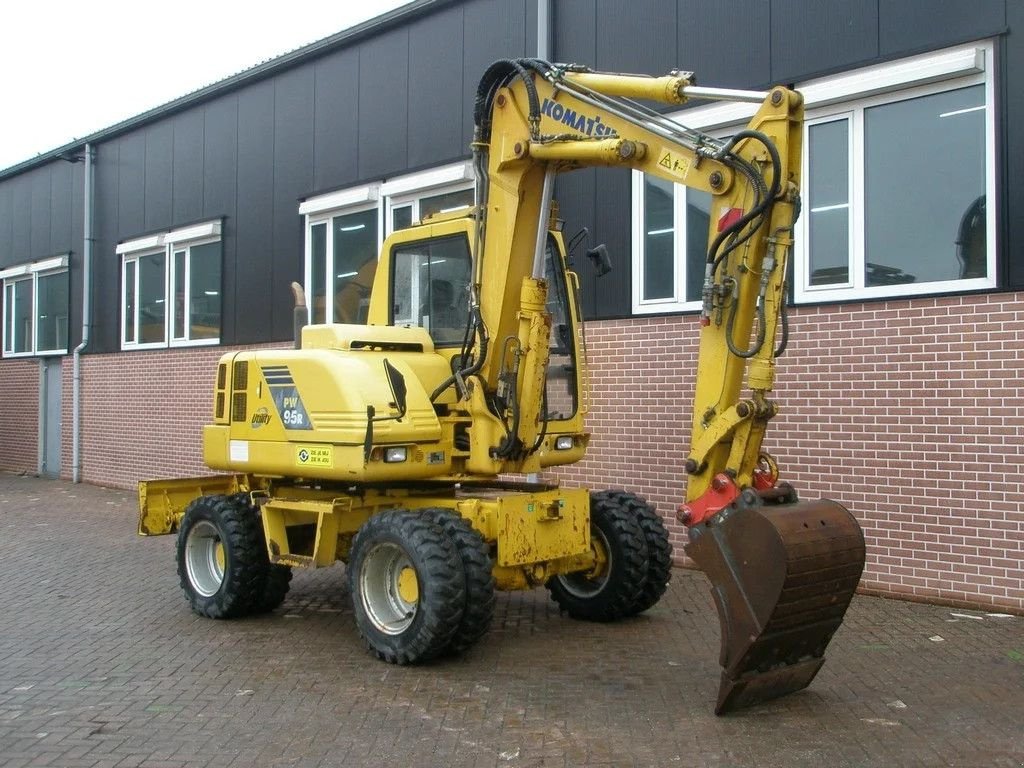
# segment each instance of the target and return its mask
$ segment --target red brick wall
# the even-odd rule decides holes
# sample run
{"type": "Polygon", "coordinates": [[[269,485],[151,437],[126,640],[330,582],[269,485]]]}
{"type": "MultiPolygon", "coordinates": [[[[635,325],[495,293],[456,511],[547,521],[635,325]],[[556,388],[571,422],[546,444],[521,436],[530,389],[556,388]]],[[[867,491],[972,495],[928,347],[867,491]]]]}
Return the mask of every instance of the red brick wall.
{"type": "MultiPolygon", "coordinates": [[[[1024,609],[1024,321],[1024,294],[997,294],[800,308],[791,311],[791,348],[779,362],[776,397],[783,411],[771,424],[765,445],[804,498],[830,497],[852,509],[864,528],[869,556],[862,586],[868,590],[928,599],[1024,609]]],[[[594,403],[587,426],[594,433],[588,458],[558,474],[569,484],[625,487],[647,496],[667,518],[675,545],[682,545],[684,530],[674,522],[674,510],[684,494],[683,461],[688,440],[697,333],[696,318],[691,316],[588,323],[587,329],[594,403]]]]}
{"type": "Polygon", "coordinates": [[[38,450],[40,382],[40,365],[37,359],[0,359],[0,471],[37,473],[39,468],[38,450]]]}

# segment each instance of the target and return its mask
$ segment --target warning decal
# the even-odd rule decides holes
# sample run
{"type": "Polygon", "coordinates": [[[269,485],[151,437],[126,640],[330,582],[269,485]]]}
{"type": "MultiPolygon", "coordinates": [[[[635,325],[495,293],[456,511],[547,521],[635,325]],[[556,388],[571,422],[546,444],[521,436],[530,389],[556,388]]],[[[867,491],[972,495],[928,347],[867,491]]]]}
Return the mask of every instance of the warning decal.
{"type": "Polygon", "coordinates": [[[690,168],[690,160],[685,156],[667,149],[662,148],[658,165],[671,174],[681,179],[686,179],[690,168]]]}

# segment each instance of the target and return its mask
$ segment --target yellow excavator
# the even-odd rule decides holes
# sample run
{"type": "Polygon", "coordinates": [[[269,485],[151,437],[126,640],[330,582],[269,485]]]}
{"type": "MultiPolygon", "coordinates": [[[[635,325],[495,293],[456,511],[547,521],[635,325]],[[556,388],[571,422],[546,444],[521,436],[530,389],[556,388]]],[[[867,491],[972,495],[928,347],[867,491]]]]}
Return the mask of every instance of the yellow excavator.
{"type": "MultiPolygon", "coordinates": [[[[656,77],[595,72],[581,66],[522,59],[493,63],[480,81],[474,111],[475,206],[430,217],[385,239],[376,267],[363,324],[309,324],[302,287],[296,290],[296,348],[227,352],[216,367],[213,422],[203,433],[204,462],[222,475],[140,483],[140,534],[177,534],[176,566],[191,609],[210,618],[230,618],[273,610],[286,596],[293,567],[322,567],[345,561],[357,629],[373,654],[386,661],[405,665],[466,650],[486,633],[494,612],[495,591],[546,587],[562,610],[578,620],[611,621],[637,615],[659,601],[671,576],[672,553],[663,520],[644,499],[626,490],[567,488],[537,480],[546,468],[580,461],[589,443],[584,421],[589,386],[577,274],[567,268],[567,250],[552,193],[557,174],[594,166],[634,169],[708,193],[712,199],[690,448],[685,464],[687,495],[677,514],[688,529],[687,554],[707,573],[720,617],[722,678],[716,712],[722,713],[804,688],[810,683],[854,593],[864,564],[864,538],[853,515],[833,501],[799,501],[761,445],[777,404],[770,400],[776,359],[786,347],[786,275],[799,205],[803,111],[800,94],[779,86],[765,93],[698,87],[689,72],[656,77]],[[647,104],[679,105],[692,98],[752,101],[761,104],[748,126],[723,141],[684,127],[647,104]]],[[[587,253],[601,272],[610,268],[606,250],[598,246],[587,253]]]]}

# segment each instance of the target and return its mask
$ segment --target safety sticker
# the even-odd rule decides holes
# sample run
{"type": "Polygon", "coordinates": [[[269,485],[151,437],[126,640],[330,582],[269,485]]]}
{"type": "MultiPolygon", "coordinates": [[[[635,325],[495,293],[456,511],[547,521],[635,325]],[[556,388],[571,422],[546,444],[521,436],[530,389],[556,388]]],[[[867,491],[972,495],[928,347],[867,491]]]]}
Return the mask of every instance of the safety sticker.
{"type": "Polygon", "coordinates": [[[300,446],[296,448],[296,464],[301,467],[312,467],[333,468],[333,446],[300,446]]]}
{"type": "Polygon", "coordinates": [[[680,154],[664,148],[662,148],[658,165],[673,175],[681,179],[686,179],[690,168],[690,160],[686,157],[680,154]]]}

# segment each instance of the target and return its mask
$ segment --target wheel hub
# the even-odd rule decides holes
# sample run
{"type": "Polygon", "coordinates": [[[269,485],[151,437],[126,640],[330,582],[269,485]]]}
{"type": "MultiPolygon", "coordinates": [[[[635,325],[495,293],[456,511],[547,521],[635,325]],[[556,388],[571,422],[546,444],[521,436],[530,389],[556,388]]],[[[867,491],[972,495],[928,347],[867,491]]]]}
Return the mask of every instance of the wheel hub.
{"type": "Polygon", "coordinates": [[[185,563],[188,580],[197,593],[204,597],[210,597],[217,593],[223,584],[226,571],[226,551],[218,530],[214,524],[206,520],[200,520],[189,531],[185,546],[185,563]]]}
{"type": "Polygon", "coordinates": [[[401,634],[413,623],[418,607],[420,590],[417,573],[409,557],[401,547],[391,543],[380,543],[365,555],[360,572],[360,588],[362,603],[368,617],[378,631],[393,635],[401,634]]]}

